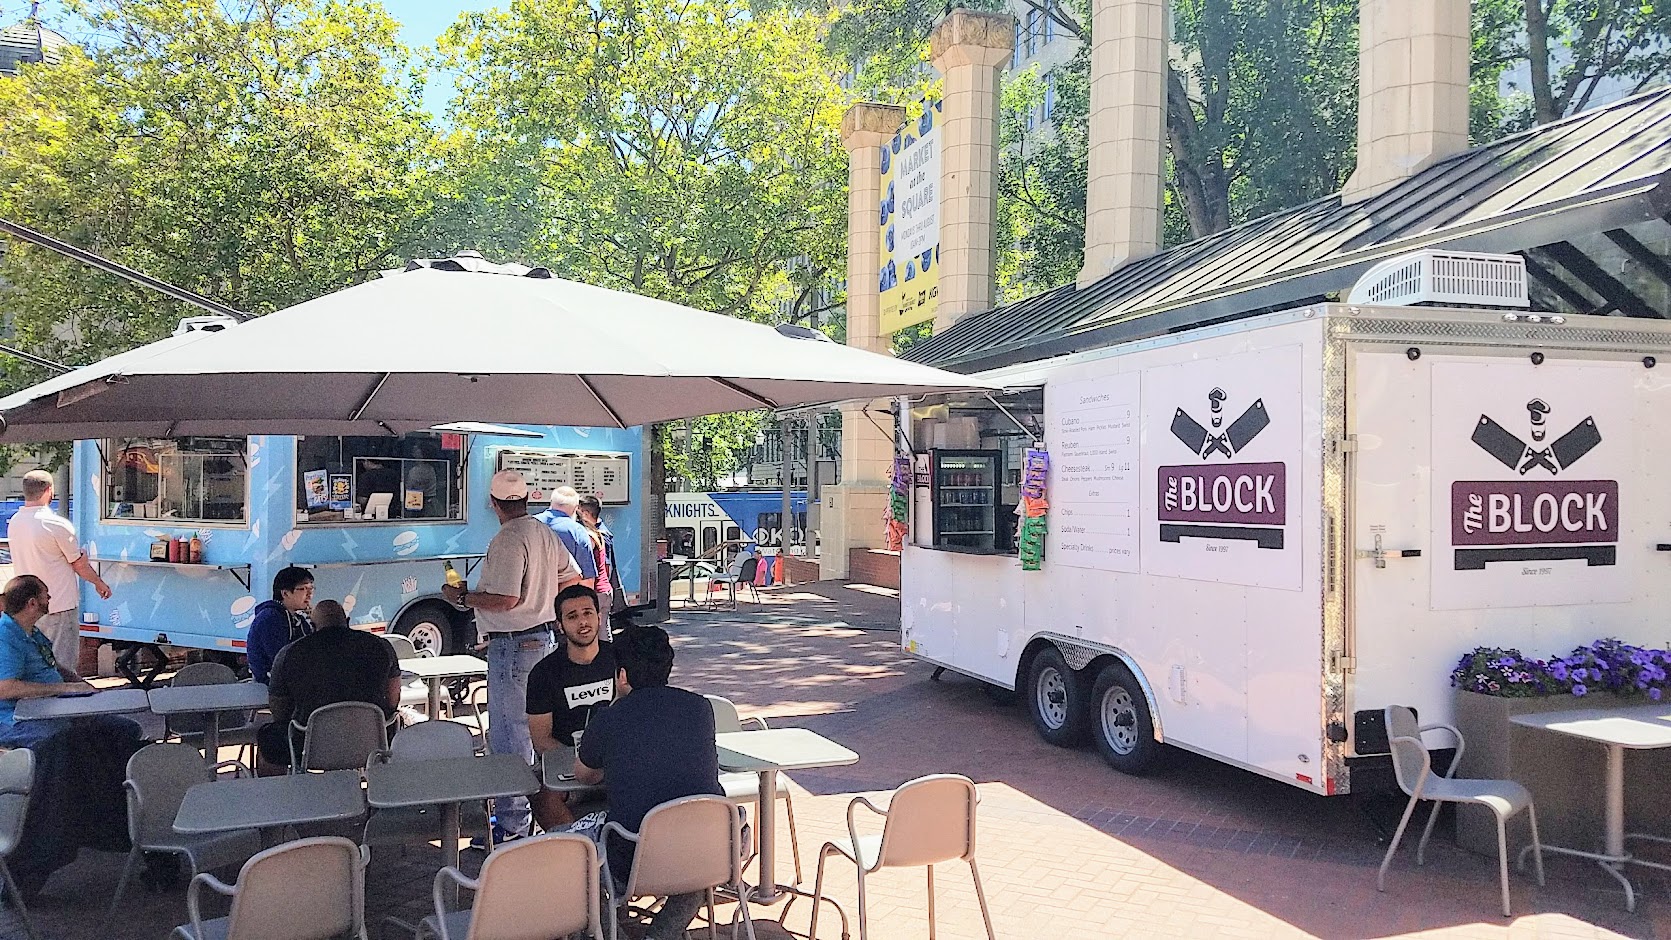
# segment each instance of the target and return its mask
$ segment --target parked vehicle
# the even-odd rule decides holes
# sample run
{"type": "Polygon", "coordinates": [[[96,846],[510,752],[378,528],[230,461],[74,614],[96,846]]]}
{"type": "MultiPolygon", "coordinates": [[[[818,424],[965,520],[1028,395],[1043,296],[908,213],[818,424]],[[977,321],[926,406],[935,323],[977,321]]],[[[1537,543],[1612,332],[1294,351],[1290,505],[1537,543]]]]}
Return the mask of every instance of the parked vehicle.
{"type": "Polygon", "coordinates": [[[114,590],[107,602],[83,586],[84,637],[239,653],[257,603],[267,599],[274,573],[289,564],[309,567],[316,577],[316,597],[340,599],[356,628],[404,633],[419,647],[439,654],[461,651],[474,643],[472,619],[440,598],[447,562],[470,580],[498,523],[487,503],[487,479],[499,468],[519,469],[531,480],[530,510],[546,509],[550,489],[565,483],[599,495],[616,536],[617,580],[635,604],[647,589],[641,571],[643,433],[638,429],[541,427],[525,429],[485,427],[481,433],[435,431],[377,437],[299,437],[271,436],[80,441],[74,446],[75,522],[79,538],[114,590]],[[200,561],[169,555],[180,540],[200,543],[200,561]]]}
{"type": "MultiPolygon", "coordinates": [[[[718,545],[751,542],[762,548],[775,549],[782,544],[782,491],[753,490],[724,492],[667,494],[664,506],[664,526],[670,554],[679,557],[712,556],[718,545]]],[[[791,544],[805,544],[807,497],[805,491],[791,491],[791,510],[794,517],[791,544]]]]}
{"type": "MultiPolygon", "coordinates": [[[[903,647],[918,658],[1019,693],[1041,737],[1065,747],[1090,738],[1113,768],[1141,774],[1168,743],[1326,795],[1349,791],[1352,767],[1385,760],[1384,706],[1413,705],[1424,722],[1451,720],[1450,670],[1474,646],[1558,652],[1606,635],[1648,646],[1665,645],[1671,583],[1665,571],[1671,496],[1662,475],[1671,453],[1671,324],[1637,319],[1353,303],[1305,307],[982,373],[1021,391],[997,407],[918,408],[911,542],[903,551],[903,647]],[[1047,536],[1039,570],[1024,570],[1012,545],[1022,456],[1035,443],[1049,452],[1047,536]]],[[[1449,300],[1497,305],[1526,290],[1519,258],[1460,256],[1452,261],[1491,269],[1477,296],[1449,300]]],[[[1401,290],[1376,293],[1397,304],[1401,290]]]]}

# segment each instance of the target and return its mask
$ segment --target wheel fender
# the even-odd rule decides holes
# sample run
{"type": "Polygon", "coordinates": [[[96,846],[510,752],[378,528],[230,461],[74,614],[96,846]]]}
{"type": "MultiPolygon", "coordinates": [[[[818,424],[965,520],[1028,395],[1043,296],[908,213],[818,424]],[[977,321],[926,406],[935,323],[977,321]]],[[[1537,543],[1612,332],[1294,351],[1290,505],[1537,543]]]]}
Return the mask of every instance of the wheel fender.
{"type": "Polygon", "coordinates": [[[1044,643],[1055,646],[1069,667],[1077,671],[1083,671],[1100,661],[1113,660],[1124,666],[1136,680],[1145,699],[1153,727],[1154,738],[1158,742],[1165,742],[1158,699],[1150,682],[1133,657],[1120,648],[1052,634],[1041,634],[1028,644],[1026,653],[1022,658],[1023,667],[1044,643]]]}

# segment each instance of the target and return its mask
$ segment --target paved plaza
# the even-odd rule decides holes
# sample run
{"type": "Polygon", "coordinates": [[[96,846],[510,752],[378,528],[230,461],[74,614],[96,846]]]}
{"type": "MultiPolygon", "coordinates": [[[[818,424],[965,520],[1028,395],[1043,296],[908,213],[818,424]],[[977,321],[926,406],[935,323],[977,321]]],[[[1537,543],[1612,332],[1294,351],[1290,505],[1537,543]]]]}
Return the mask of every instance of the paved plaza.
{"type": "MultiPolygon", "coordinates": [[[[1381,849],[1376,824],[1399,809],[1392,801],[1315,797],[1281,784],[1178,752],[1152,777],[1136,780],[1110,771],[1091,750],[1058,750],[1037,739],[1021,707],[997,707],[976,683],[953,676],[930,682],[931,669],[904,656],[898,647],[897,600],[887,591],[833,583],[777,590],[738,614],[678,612],[669,626],[679,651],[675,683],[735,699],[745,714],[766,716],[774,726],[809,727],[859,752],[862,760],[850,767],[792,775],[807,886],[823,841],[845,834],[844,810],[852,795],[880,796],[907,779],[932,772],[960,772],[976,779],[981,794],[979,860],[998,936],[1007,940],[1134,937],[1655,937],[1671,937],[1671,905],[1665,882],[1641,876],[1644,898],[1630,915],[1612,881],[1585,863],[1551,857],[1547,888],[1516,874],[1513,920],[1499,916],[1495,860],[1465,853],[1436,835],[1425,869],[1416,869],[1412,848],[1396,860],[1385,895],[1374,890],[1381,849]]],[[[121,864],[118,856],[86,853],[54,878],[34,912],[46,938],[161,937],[184,918],[184,890],[132,890],[114,931],[100,927],[121,864]]],[[[427,909],[436,849],[377,852],[369,878],[372,938],[410,936],[379,927],[385,915],[416,921],[427,909]]],[[[869,880],[871,938],[889,940],[927,937],[925,886],[920,871],[883,871],[869,880]]],[[[940,937],[965,939],[983,936],[968,873],[954,863],[938,870],[940,937]]],[[[831,892],[852,915],[856,911],[854,870],[839,859],[830,863],[831,892]]],[[[786,910],[755,908],[761,919],[783,916],[790,931],[805,936],[810,904],[799,900],[786,910]]],[[[787,829],[780,824],[780,874],[791,875],[787,829]]],[[[834,911],[821,915],[819,938],[840,937],[834,911]]],[[[24,936],[7,914],[2,936],[24,936]]],[[[467,869],[480,865],[480,853],[465,853],[467,869]]],[[[759,931],[762,940],[784,934],[768,925],[759,931]]]]}

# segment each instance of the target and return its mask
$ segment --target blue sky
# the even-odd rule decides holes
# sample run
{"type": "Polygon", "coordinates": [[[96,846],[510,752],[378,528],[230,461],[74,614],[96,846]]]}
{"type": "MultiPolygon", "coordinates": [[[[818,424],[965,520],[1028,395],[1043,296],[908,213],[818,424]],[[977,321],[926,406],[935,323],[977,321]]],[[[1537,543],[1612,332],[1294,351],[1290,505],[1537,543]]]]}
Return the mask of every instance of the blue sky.
{"type": "MultiPolygon", "coordinates": [[[[503,4],[506,0],[383,0],[383,5],[391,16],[402,24],[401,38],[404,43],[415,50],[432,48],[438,36],[457,20],[460,14],[467,11],[490,9],[503,4]]],[[[432,71],[425,95],[425,105],[432,114],[441,116],[453,92],[453,76],[448,72],[432,71]]],[[[28,0],[0,0],[0,26],[24,17],[28,9],[28,0]]],[[[62,25],[64,16],[60,0],[42,0],[40,15],[49,24],[62,25]]],[[[72,39],[76,38],[73,29],[65,29],[72,39]]]]}

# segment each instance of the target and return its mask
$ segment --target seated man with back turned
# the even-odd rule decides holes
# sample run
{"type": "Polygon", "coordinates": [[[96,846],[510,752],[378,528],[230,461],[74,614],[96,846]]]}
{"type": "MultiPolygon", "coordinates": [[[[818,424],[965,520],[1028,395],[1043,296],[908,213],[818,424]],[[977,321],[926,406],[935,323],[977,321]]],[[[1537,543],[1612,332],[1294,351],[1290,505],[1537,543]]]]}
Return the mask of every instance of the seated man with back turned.
{"type": "Polygon", "coordinates": [[[105,715],[71,719],[15,720],[15,706],[21,700],[91,692],[92,687],[55,658],[53,643],[37,627],[51,608],[52,598],[43,579],[23,574],[6,584],[0,624],[0,748],[30,748],[35,754],[35,775],[22,836],[8,863],[24,896],[36,895],[52,872],[73,860],[81,846],[113,852],[128,849],[124,785],[126,761],[141,745],[139,725],[127,718],[105,715]]]}
{"type": "MultiPolygon", "coordinates": [[[[289,766],[291,751],[285,734],[292,720],[305,724],[316,709],[341,702],[365,702],[383,709],[386,717],[394,715],[400,699],[401,673],[393,646],[379,635],[351,629],[344,607],[334,599],[317,603],[312,616],[315,632],[284,647],[273,663],[269,684],[269,706],[274,720],[257,732],[261,775],[283,774],[289,766]]],[[[298,731],[293,738],[298,756],[304,740],[298,731]]]]}
{"type": "MultiPolygon", "coordinates": [[[[594,713],[582,738],[575,767],[576,779],[583,783],[605,785],[609,808],[602,821],[591,815],[573,827],[598,837],[603,821],[613,821],[636,833],[648,812],[664,802],[699,794],[724,795],[718,781],[719,772],[712,707],[702,695],[667,685],[675,656],[666,632],[655,626],[633,626],[614,642],[618,666],[615,703],[594,713]]],[[[702,892],[670,897],[651,922],[649,940],[680,938],[703,903],[702,892]]],[[[607,839],[607,847],[612,874],[622,886],[632,867],[633,846],[621,839],[607,839]]]]}

